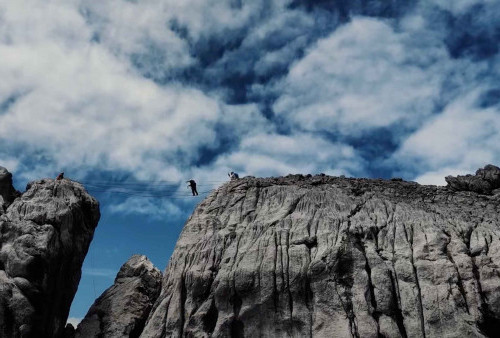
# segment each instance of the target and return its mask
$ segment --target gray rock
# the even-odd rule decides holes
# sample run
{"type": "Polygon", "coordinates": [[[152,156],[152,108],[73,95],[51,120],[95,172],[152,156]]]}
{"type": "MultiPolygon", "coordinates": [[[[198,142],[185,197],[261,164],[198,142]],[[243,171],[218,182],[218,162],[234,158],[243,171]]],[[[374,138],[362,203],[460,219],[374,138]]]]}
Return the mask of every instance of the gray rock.
{"type": "Polygon", "coordinates": [[[66,179],[59,181],[48,179],[33,182],[28,186],[28,190],[18,198],[11,200],[3,215],[0,216],[0,337],[62,337],[71,303],[76,292],[81,275],[81,267],[100,215],[98,202],[89,195],[81,185],[66,179]]]}
{"type": "Polygon", "coordinates": [[[196,209],[185,225],[163,277],[161,293],[154,305],[141,337],[418,337],[500,337],[500,200],[494,196],[457,192],[444,187],[422,186],[411,182],[294,175],[289,177],[264,179],[246,178],[229,182],[208,196],[196,209]]]}
{"type": "Polygon", "coordinates": [[[0,166],[0,215],[3,214],[10,203],[16,198],[21,194],[15,190],[12,184],[12,174],[4,167],[0,166]]]}
{"type": "Polygon", "coordinates": [[[478,169],[475,175],[469,175],[453,177],[454,176],[447,176],[445,179],[448,184],[448,187],[456,191],[470,191],[482,194],[492,194],[496,189],[500,188],[500,168],[490,164],[491,165],[487,165],[482,169],[478,169]]]}
{"type": "Polygon", "coordinates": [[[161,288],[161,272],[144,256],[134,255],[122,266],[115,280],[114,284],[103,293],[94,303],[83,320],[78,326],[76,331],[75,338],[108,337],[138,337],[142,331],[147,318],[154,302],[158,296],[161,288]]]}

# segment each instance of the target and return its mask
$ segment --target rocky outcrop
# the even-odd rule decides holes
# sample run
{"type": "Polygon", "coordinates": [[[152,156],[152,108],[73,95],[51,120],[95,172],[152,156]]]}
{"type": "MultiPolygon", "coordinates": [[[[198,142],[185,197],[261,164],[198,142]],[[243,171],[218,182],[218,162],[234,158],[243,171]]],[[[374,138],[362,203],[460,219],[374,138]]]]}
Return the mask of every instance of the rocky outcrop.
{"type": "MultiPolygon", "coordinates": [[[[33,182],[29,184],[25,193],[10,202],[4,213],[0,217],[0,337],[60,337],[63,333],[70,306],[77,289],[81,274],[81,267],[100,215],[98,202],[88,194],[80,184],[66,179],[58,181],[47,179],[33,182]]],[[[6,190],[3,186],[2,191],[13,191],[12,187],[6,190]]]]}
{"type": "Polygon", "coordinates": [[[5,168],[0,166],[0,215],[5,213],[7,207],[11,204],[14,199],[21,194],[15,190],[12,183],[12,174],[5,168]]]}
{"type": "Polygon", "coordinates": [[[141,337],[445,337],[499,337],[500,327],[500,194],[488,195],[456,191],[448,187],[422,186],[411,182],[294,175],[282,178],[258,179],[250,177],[229,182],[208,196],[196,209],[185,225],[164,275],[161,293],[155,304],[141,337]]]}
{"type": "Polygon", "coordinates": [[[486,166],[482,169],[477,170],[475,175],[469,175],[453,177],[454,176],[447,176],[445,179],[448,184],[448,187],[456,191],[470,191],[482,194],[492,194],[495,190],[500,188],[500,168],[490,164],[486,166]]]}
{"type": "Polygon", "coordinates": [[[147,318],[154,302],[158,296],[161,288],[161,272],[144,256],[134,255],[122,266],[115,280],[114,284],[99,297],[92,306],[83,320],[77,327],[75,338],[110,337],[127,337],[131,338],[138,337],[142,331],[147,318]]]}

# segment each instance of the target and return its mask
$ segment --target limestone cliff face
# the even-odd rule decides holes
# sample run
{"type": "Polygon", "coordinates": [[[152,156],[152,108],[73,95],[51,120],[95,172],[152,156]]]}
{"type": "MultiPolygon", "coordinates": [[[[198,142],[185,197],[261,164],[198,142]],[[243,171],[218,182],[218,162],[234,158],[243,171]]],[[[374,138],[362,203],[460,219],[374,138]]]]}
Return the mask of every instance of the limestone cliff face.
{"type": "Polygon", "coordinates": [[[77,327],[75,338],[123,337],[137,338],[142,331],[147,318],[154,302],[158,296],[161,288],[161,272],[148,260],[146,256],[134,255],[120,269],[113,285],[104,292],[94,303],[83,320],[77,327]]]}
{"type": "MultiPolygon", "coordinates": [[[[9,203],[4,204],[4,211],[0,218],[0,337],[58,337],[62,335],[72,300],[76,292],[81,274],[81,267],[100,215],[98,202],[89,195],[81,185],[66,179],[58,181],[47,179],[33,182],[28,185],[26,192],[16,198],[7,198],[9,203]]],[[[2,191],[15,191],[11,185],[2,191]]]]}
{"type": "Polygon", "coordinates": [[[411,182],[294,175],[282,178],[258,179],[249,177],[228,183],[214,192],[199,205],[186,223],[164,275],[161,293],[155,304],[141,337],[454,337],[500,337],[500,193],[489,188],[486,195],[468,191],[469,183],[446,187],[422,186],[411,182]]]}

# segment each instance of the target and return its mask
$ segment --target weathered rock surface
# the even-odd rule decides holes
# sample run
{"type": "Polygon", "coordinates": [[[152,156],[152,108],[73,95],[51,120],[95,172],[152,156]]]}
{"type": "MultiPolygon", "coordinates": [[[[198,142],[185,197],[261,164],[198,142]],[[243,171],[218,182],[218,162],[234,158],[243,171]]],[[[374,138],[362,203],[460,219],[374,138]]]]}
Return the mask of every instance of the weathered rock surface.
{"type": "Polygon", "coordinates": [[[163,278],[162,291],[155,304],[141,337],[456,337],[500,337],[500,195],[483,195],[468,191],[456,191],[447,187],[425,186],[397,180],[376,180],[294,175],[282,178],[268,179],[245,178],[227,183],[207,197],[196,209],[184,227],[163,278]]]}
{"type": "Polygon", "coordinates": [[[491,194],[495,190],[500,188],[500,168],[490,164],[486,166],[482,169],[478,169],[475,175],[469,175],[453,177],[454,176],[447,176],[445,179],[451,189],[458,191],[471,191],[476,192],[482,194],[491,194]]]}
{"type": "Polygon", "coordinates": [[[160,293],[162,276],[160,271],[144,256],[134,255],[122,266],[115,280],[114,285],[109,288],[96,300],[83,320],[78,326],[75,336],[76,338],[109,337],[139,337],[154,302],[160,293]]]}
{"type": "Polygon", "coordinates": [[[72,300],[76,292],[81,275],[81,267],[100,215],[98,202],[89,195],[81,185],[66,179],[59,181],[47,179],[33,182],[29,184],[25,193],[10,202],[5,211],[0,217],[0,337],[60,337],[63,333],[72,300]]]}

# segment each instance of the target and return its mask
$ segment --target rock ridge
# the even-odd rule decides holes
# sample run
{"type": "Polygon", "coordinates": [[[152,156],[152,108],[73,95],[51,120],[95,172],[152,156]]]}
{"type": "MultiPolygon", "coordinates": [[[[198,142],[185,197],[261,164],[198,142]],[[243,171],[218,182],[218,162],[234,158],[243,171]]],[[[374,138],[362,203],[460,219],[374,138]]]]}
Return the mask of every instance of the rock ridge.
{"type": "Polygon", "coordinates": [[[482,168],[477,170],[475,175],[469,175],[453,177],[454,176],[449,176],[445,178],[448,185],[451,189],[458,191],[470,191],[482,194],[492,194],[496,190],[500,188],[500,168],[496,166],[490,164],[482,168]]]}

